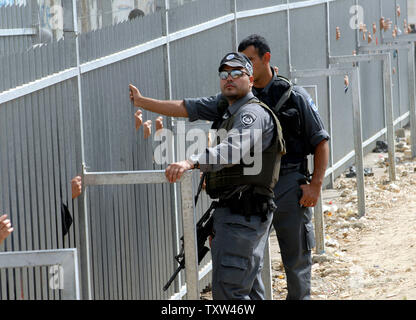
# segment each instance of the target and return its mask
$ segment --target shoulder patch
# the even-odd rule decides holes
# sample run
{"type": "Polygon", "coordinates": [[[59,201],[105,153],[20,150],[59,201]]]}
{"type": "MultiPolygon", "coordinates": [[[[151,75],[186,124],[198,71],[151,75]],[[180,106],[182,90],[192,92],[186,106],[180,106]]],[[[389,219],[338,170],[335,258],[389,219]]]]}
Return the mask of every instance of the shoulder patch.
{"type": "Polygon", "coordinates": [[[311,97],[309,97],[308,100],[308,102],[311,108],[317,113],[318,113],[318,108],[311,97]]]}
{"type": "Polygon", "coordinates": [[[241,122],[245,127],[250,126],[254,123],[257,117],[254,113],[247,111],[245,112],[243,112],[240,117],[241,122]]]}

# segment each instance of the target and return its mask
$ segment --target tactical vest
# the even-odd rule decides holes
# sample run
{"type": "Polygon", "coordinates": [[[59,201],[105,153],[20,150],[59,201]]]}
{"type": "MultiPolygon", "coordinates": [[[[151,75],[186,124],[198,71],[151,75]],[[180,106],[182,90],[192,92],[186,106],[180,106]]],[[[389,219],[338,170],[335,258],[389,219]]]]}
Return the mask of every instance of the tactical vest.
{"type": "MultiPolygon", "coordinates": [[[[285,146],[282,134],[282,130],[278,119],[267,105],[261,102],[255,97],[246,103],[249,104],[256,103],[263,107],[273,117],[275,126],[275,132],[270,146],[262,152],[262,163],[261,172],[256,175],[244,175],[244,168],[250,168],[254,164],[246,165],[242,159],[240,163],[215,172],[208,172],[206,178],[206,191],[209,196],[214,199],[219,198],[237,187],[245,185],[250,185],[254,187],[253,193],[263,195],[271,198],[274,196],[273,189],[279,178],[280,164],[281,157],[285,152],[285,146]]],[[[235,114],[227,119],[222,121],[216,129],[223,129],[230,131],[233,127],[235,119],[235,114]]],[[[221,142],[218,136],[217,145],[221,142]]]]}

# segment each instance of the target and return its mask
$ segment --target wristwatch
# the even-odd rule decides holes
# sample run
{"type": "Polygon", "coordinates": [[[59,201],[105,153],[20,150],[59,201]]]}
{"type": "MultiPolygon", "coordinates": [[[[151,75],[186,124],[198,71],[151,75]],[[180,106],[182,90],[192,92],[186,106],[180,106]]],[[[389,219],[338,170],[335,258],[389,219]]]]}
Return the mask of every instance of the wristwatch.
{"type": "Polygon", "coordinates": [[[193,164],[193,169],[198,169],[200,168],[199,159],[198,155],[191,155],[189,159],[187,160],[193,164]]]}

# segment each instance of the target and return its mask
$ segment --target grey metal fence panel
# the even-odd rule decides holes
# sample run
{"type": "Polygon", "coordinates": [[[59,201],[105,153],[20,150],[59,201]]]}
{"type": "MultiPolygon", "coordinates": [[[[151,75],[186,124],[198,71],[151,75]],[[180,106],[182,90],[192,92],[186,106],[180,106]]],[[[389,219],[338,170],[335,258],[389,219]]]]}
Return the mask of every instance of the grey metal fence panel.
{"type": "MultiPolygon", "coordinates": [[[[27,29],[32,28],[34,24],[32,20],[32,8],[30,5],[22,6],[11,5],[13,6],[6,6],[0,7],[0,29],[27,29]]],[[[30,35],[13,35],[11,36],[0,36],[0,56],[7,54],[20,52],[29,49],[32,45],[34,36],[30,35]]],[[[35,7],[33,10],[37,10],[35,7]]],[[[32,3],[35,5],[35,2],[32,3]]]]}
{"type": "Polygon", "coordinates": [[[352,16],[349,12],[351,7],[355,6],[355,0],[337,0],[337,1],[329,3],[329,15],[330,47],[331,51],[330,52],[331,56],[351,55],[356,48],[356,30],[351,27],[350,23],[355,21],[352,16]],[[336,27],[339,27],[341,32],[341,38],[338,40],[336,40],[336,27]]]}
{"type": "MultiPolygon", "coordinates": [[[[161,289],[173,270],[173,253],[172,240],[173,210],[171,209],[170,186],[157,186],[113,187],[106,187],[105,196],[100,200],[99,188],[94,188],[89,191],[90,200],[91,230],[94,264],[98,266],[107,260],[112,271],[112,286],[110,280],[109,291],[116,293],[112,298],[127,299],[136,298],[148,299],[169,297],[161,289]],[[103,229],[115,224],[115,232],[108,234],[115,247],[106,248],[101,245],[103,229]],[[111,201],[105,205],[98,207],[96,201],[111,201]],[[110,253],[106,260],[101,261],[105,251],[110,253]],[[140,230],[139,239],[132,230],[140,230]],[[160,270],[149,266],[161,265],[160,270]]],[[[86,160],[90,171],[117,171],[154,169],[161,167],[154,163],[153,154],[154,145],[153,136],[146,141],[143,137],[143,129],[135,133],[133,114],[136,109],[132,107],[128,97],[128,84],[132,83],[139,86],[144,95],[160,98],[164,98],[165,88],[163,57],[163,49],[159,48],[135,57],[87,73],[82,80],[83,86],[88,89],[84,91],[84,126],[86,150],[86,160]]],[[[101,276],[103,272],[100,268],[94,268],[94,278],[95,298],[102,299],[109,295],[103,295],[101,276]]],[[[155,123],[156,114],[144,111],[143,116],[145,120],[151,119],[155,123]]]]}
{"type": "MultiPolygon", "coordinates": [[[[325,3],[313,6],[294,10],[290,10],[290,59],[292,69],[299,70],[325,68],[327,67],[327,35],[326,10],[325,3]]],[[[327,79],[324,77],[309,80],[300,79],[297,84],[301,85],[308,84],[313,84],[318,85],[318,89],[319,112],[326,128],[328,128],[329,119],[328,118],[328,90],[327,79]]]]}
{"type": "MultiPolygon", "coordinates": [[[[65,100],[60,94],[59,87],[52,87],[4,104],[0,107],[1,135],[0,151],[2,166],[1,180],[5,182],[1,194],[2,198],[0,210],[9,214],[17,230],[10,239],[6,240],[5,250],[10,251],[54,249],[77,246],[74,237],[75,229],[73,225],[65,237],[62,230],[61,203],[68,204],[76,226],[77,210],[72,205],[70,190],[68,183],[70,176],[75,174],[77,159],[76,154],[71,152],[77,142],[72,139],[71,131],[77,128],[77,107],[70,98],[65,100]]],[[[52,299],[59,298],[59,293],[49,289],[47,285],[49,276],[46,269],[39,268],[31,269],[22,268],[14,270],[2,272],[1,282],[2,286],[8,284],[8,293],[2,290],[2,299],[26,298],[35,299],[52,299]]],[[[75,95],[68,83],[62,83],[58,86],[66,86],[69,92],[68,96],[75,95]]]]}
{"type": "Polygon", "coordinates": [[[289,62],[288,49],[289,45],[288,40],[288,34],[281,31],[287,29],[287,15],[286,11],[283,11],[255,17],[246,18],[238,20],[238,40],[239,42],[249,35],[257,33],[265,37],[270,46],[272,56],[271,59],[271,65],[279,67],[279,74],[288,77],[289,71],[289,62]],[[264,28],[265,24],[269,27],[264,28]]]}
{"type": "MultiPolygon", "coordinates": [[[[333,76],[331,78],[332,120],[332,128],[328,127],[328,130],[331,129],[332,156],[335,163],[345,156],[345,151],[354,149],[353,139],[345,139],[345,137],[353,137],[352,99],[351,86],[348,90],[346,94],[344,90],[344,80],[342,76],[333,76]]],[[[356,48],[356,37],[355,30],[350,27],[350,19],[346,19],[346,13],[349,13],[350,8],[355,4],[355,0],[339,0],[329,4],[330,55],[334,56],[351,55],[356,48]],[[340,27],[341,35],[340,40],[336,40],[336,27],[340,27]]]]}
{"type": "Polygon", "coordinates": [[[194,97],[212,95],[216,94],[219,90],[218,66],[221,59],[226,53],[232,51],[232,38],[231,23],[225,24],[192,36],[170,43],[170,52],[172,64],[171,66],[172,80],[172,94],[174,99],[181,99],[187,97],[194,97]],[[189,79],[186,83],[183,79],[189,79]]]}
{"type": "MultiPolygon", "coordinates": [[[[401,116],[409,111],[409,98],[408,75],[408,63],[407,59],[408,55],[408,50],[399,50],[398,55],[398,75],[400,83],[399,89],[400,93],[400,106],[399,115],[401,116]]],[[[405,119],[400,126],[400,127],[405,125],[409,123],[409,119],[405,119]]]]}
{"type": "Polygon", "coordinates": [[[290,44],[292,57],[292,62],[293,68],[300,69],[326,68],[326,56],[326,13],[325,4],[305,8],[302,8],[290,11],[290,32],[291,40],[290,44]]]}
{"type": "Polygon", "coordinates": [[[137,18],[131,21],[126,21],[113,26],[109,26],[90,32],[80,34],[80,45],[81,63],[97,59],[146,42],[159,37],[162,36],[162,11],[156,11],[158,12],[137,18]]]}
{"type": "Polygon", "coordinates": [[[242,11],[247,10],[274,6],[287,3],[287,0],[260,0],[256,1],[244,0],[237,0],[237,9],[238,11],[242,11]]]}
{"type": "MultiPolygon", "coordinates": [[[[363,128],[363,139],[366,140],[382,129],[385,125],[385,121],[383,103],[383,79],[382,62],[359,62],[360,70],[360,74],[362,110],[362,122],[366,124],[363,128]]],[[[380,1],[376,0],[369,1],[359,1],[358,4],[363,8],[364,16],[364,24],[366,24],[368,31],[372,36],[372,40],[370,43],[380,42],[380,26],[379,28],[380,1]],[[372,23],[376,23],[377,31],[373,33],[372,23]]],[[[360,45],[368,45],[368,33],[366,37],[366,41],[363,40],[361,32],[359,38],[360,45]]]]}
{"type": "Polygon", "coordinates": [[[0,83],[0,91],[5,91],[38,79],[67,69],[74,65],[73,53],[69,49],[71,45],[71,41],[65,40],[61,40],[40,47],[32,48],[25,52],[21,52],[0,56],[0,63],[4,79],[2,83],[0,83]],[[35,68],[39,69],[39,73],[31,73],[25,74],[26,70],[30,69],[33,62],[35,64],[35,68]],[[26,75],[24,77],[20,75],[26,75]]]}
{"type": "Polygon", "coordinates": [[[231,0],[212,0],[210,1],[198,0],[189,3],[185,5],[171,8],[168,13],[169,25],[169,32],[172,33],[176,31],[200,24],[207,21],[223,16],[231,12],[231,0]]]}
{"type": "MultiPolygon", "coordinates": [[[[395,119],[400,116],[401,103],[400,99],[399,86],[399,76],[398,72],[399,68],[398,55],[397,49],[393,54],[392,60],[393,80],[393,93],[394,115],[395,119]]],[[[395,20],[396,12],[396,0],[392,1],[381,1],[381,15],[386,19],[390,19],[392,22],[392,27],[388,30],[383,32],[383,37],[384,41],[389,41],[393,40],[392,31],[394,27],[396,19],[395,20]]]]}
{"type": "MultiPolygon", "coordinates": [[[[400,89],[400,115],[402,115],[409,111],[410,105],[409,97],[408,76],[408,67],[407,51],[402,49],[399,53],[399,65],[400,89]]],[[[408,24],[407,10],[408,6],[407,0],[396,0],[396,6],[400,7],[401,12],[400,16],[395,15],[396,20],[395,23],[398,27],[400,35],[405,35],[405,20],[408,24]]],[[[409,119],[404,120],[406,121],[402,121],[401,126],[409,125],[409,119]]]]}

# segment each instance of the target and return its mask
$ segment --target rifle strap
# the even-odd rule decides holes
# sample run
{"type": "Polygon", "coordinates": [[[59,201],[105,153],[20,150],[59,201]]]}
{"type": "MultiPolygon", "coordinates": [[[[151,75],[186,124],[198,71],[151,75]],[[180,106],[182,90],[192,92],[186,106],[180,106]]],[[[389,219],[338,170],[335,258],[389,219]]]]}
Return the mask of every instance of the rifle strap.
{"type": "Polygon", "coordinates": [[[197,192],[197,193],[194,199],[195,205],[196,206],[199,196],[202,190],[203,183],[207,174],[207,173],[204,172],[201,177],[197,192]]]}

